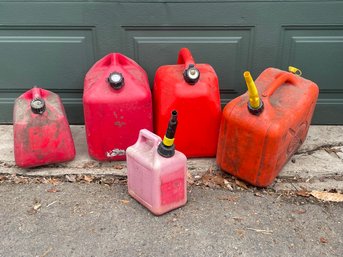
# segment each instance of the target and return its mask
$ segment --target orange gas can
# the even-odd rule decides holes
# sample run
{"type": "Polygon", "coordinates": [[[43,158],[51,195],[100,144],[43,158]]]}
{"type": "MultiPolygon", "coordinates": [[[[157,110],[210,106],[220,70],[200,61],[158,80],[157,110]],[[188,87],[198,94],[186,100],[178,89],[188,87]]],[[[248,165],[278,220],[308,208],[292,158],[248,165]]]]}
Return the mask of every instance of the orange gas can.
{"type": "MultiPolygon", "coordinates": [[[[249,72],[245,72],[244,76],[248,87],[248,92],[228,103],[223,110],[217,153],[217,164],[225,171],[256,186],[264,187],[272,183],[283,167],[304,141],[306,137],[318,96],[319,90],[315,83],[292,73],[273,68],[268,68],[258,77],[255,84],[249,72]]],[[[292,66],[289,71],[299,71],[292,66]]]]}

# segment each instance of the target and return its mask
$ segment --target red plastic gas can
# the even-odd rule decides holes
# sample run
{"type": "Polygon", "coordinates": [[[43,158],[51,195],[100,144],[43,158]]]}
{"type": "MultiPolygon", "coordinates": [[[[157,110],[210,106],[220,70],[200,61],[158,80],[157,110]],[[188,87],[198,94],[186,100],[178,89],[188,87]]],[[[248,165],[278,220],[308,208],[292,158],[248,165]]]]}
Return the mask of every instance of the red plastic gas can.
{"type": "Polygon", "coordinates": [[[177,65],[168,65],[159,67],[156,73],[153,90],[154,108],[154,129],[156,134],[162,137],[167,128],[168,121],[170,112],[175,109],[178,111],[180,124],[175,141],[176,149],[182,152],[188,157],[210,157],[216,155],[217,144],[221,115],[220,97],[217,76],[213,68],[207,64],[195,64],[192,56],[190,52],[187,48],[182,48],[179,53],[177,65]]]}
{"type": "Polygon", "coordinates": [[[18,166],[25,168],[40,166],[47,164],[58,163],[72,160],[75,156],[75,148],[67,118],[61,101],[58,95],[52,92],[39,88],[36,87],[26,92],[16,99],[14,106],[13,124],[14,134],[14,149],[15,161],[18,166]]]}
{"type": "Polygon", "coordinates": [[[279,173],[283,167],[304,141],[306,137],[318,96],[319,91],[317,85],[311,81],[294,74],[273,68],[268,68],[256,79],[256,86],[248,71],[244,73],[248,88],[248,92],[228,103],[224,108],[219,138],[217,157],[217,163],[223,170],[254,185],[262,187],[269,185],[279,173]],[[258,92],[263,96],[259,97],[258,92]]]}
{"type": "Polygon", "coordinates": [[[85,78],[83,99],[86,133],[89,155],[93,158],[101,161],[112,160],[125,160],[125,152],[127,148],[135,142],[141,128],[152,130],[152,97],[146,72],[135,62],[129,58],[119,53],[111,53],[101,59],[90,69],[85,78]]]}

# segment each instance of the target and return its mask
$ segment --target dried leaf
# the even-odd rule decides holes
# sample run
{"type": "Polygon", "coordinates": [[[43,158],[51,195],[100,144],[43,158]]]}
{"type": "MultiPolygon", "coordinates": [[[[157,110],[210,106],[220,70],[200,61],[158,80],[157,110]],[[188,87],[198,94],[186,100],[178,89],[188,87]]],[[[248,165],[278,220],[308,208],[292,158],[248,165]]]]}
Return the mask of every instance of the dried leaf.
{"type": "Polygon", "coordinates": [[[321,244],[322,243],[328,243],[328,240],[326,238],[322,237],[320,239],[321,244]]]}
{"type": "Polygon", "coordinates": [[[256,192],[255,191],[254,196],[261,197],[262,197],[262,194],[258,192],[256,192]]]}
{"type": "Polygon", "coordinates": [[[225,186],[225,181],[223,177],[219,175],[215,175],[213,178],[213,181],[215,184],[220,186],[223,187],[225,186]]]}
{"type": "Polygon", "coordinates": [[[201,181],[203,185],[213,188],[223,187],[223,188],[227,187],[227,182],[223,177],[221,173],[216,174],[216,172],[210,167],[208,171],[201,177],[201,181]]]}
{"type": "Polygon", "coordinates": [[[306,210],[304,209],[298,209],[300,210],[296,210],[292,211],[293,213],[298,214],[305,214],[306,212],[306,210]]]}
{"type": "Polygon", "coordinates": [[[66,175],[65,177],[68,182],[76,182],[76,176],[74,175],[66,175]]]}
{"type": "Polygon", "coordinates": [[[58,185],[60,183],[59,179],[55,178],[49,178],[48,181],[48,183],[54,185],[58,185]]]}
{"type": "Polygon", "coordinates": [[[83,178],[83,180],[89,183],[93,181],[94,180],[94,176],[88,175],[84,175],[83,178]]]}
{"type": "Polygon", "coordinates": [[[103,184],[107,185],[109,186],[114,184],[116,180],[115,178],[111,177],[103,177],[100,179],[100,183],[103,184]]]}
{"type": "Polygon", "coordinates": [[[231,191],[233,191],[233,187],[229,184],[227,184],[226,187],[231,191]]]}
{"type": "Polygon", "coordinates": [[[187,180],[188,184],[193,185],[194,184],[194,180],[192,176],[188,171],[187,173],[187,180]]]}
{"type": "Polygon", "coordinates": [[[37,203],[33,206],[33,210],[37,211],[37,210],[41,208],[41,203],[37,203]]]}
{"type": "Polygon", "coordinates": [[[35,200],[35,202],[32,208],[31,208],[27,211],[29,214],[33,214],[37,213],[37,212],[40,208],[41,206],[42,208],[42,204],[37,200],[35,200]]]}
{"type": "Polygon", "coordinates": [[[296,195],[304,197],[309,197],[310,196],[310,192],[309,192],[306,190],[298,190],[300,191],[296,191],[296,195]]]}
{"type": "Polygon", "coordinates": [[[213,169],[212,166],[208,169],[208,173],[212,175],[214,175],[213,169]]]}
{"type": "Polygon", "coordinates": [[[237,235],[241,238],[243,238],[245,234],[245,230],[241,229],[237,229],[236,231],[237,235]]]}
{"type": "Polygon", "coordinates": [[[217,179],[216,179],[212,176],[208,175],[204,175],[202,179],[202,181],[204,185],[209,187],[211,188],[215,188],[220,187],[220,184],[218,184],[219,181],[219,183],[221,182],[217,179]]]}
{"type": "Polygon", "coordinates": [[[323,148],[326,152],[330,154],[331,153],[333,153],[338,154],[336,153],[341,152],[343,151],[339,148],[334,148],[327,147],[323,148]]]}
{"type": "Polygon", "coordinates": [[[94,168],[99,166],[100,164],[98,162],[92,161],[88,161],[90,162],[84,163],[83,168],[87,168],[85,169],[90,168],[94,168]]]}
{"type": "Polygon", "coordinates": [[[127,200],[123,199],[125,200],[121,200],[119,201],[123,204],[127,204],[131,201],[127,200]]]}
{"type": "Polygon", "coordinates": [[[32,206],[28,211],[27,210],[28,214],[32,215],[37,213],[37,211],[41,208],[41,204],[39,200],[35,199],[34,202],[33,208],[32,206]]]}
{"type": "Polygon", "coordinates": [[[60,190],[56,189],[58,188],[53,187],[49,189],[48,188],[47,192],[52,193],[60,192],[60,190]]]}
{"type": "Polygon", "coordinates": [[[246,190],[248,190],[248,189],[247,185],[243,182],[237,179],[235,181],[236,185],[246,190]]]}
{"type": "Polygon", "coordinates": [[[28,178],[20,177],[22,176],[14,176],[13,179],[14,183],[17,184],[27,184],[28,182],[28,178]]]}
{"type": "Polygon", "coordinates": [[[311,195],[320,200],[326,201],[337,202],[343,202],[343,194],[337,193],[333,193],[322,191],[311,191],[311,195]]]}

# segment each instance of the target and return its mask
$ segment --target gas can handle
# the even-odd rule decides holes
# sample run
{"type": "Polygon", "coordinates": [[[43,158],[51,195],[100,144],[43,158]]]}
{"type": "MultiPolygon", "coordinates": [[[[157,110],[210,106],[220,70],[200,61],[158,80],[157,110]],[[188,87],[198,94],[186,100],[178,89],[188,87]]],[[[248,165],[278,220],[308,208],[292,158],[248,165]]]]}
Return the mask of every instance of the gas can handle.
{"type": "Polygon", "coordinates": [[[39,99],[43,98],[41,96],[41,89],[36,86],[34,86],[31,91],[32,95],[32,99],[39,99]]]}
{"type": "Polygon", "coordinates": [[[162,141],[161,138],[153,133],[146,129],[141,129],[139,133],[138,143],[142,143],[147,140],[152,142],[153,143],[153,147],[156,147],[156,149],[161,141],[162,141]]]}
{"type": "Polygon", "coordinates": [[[184,78],[187,83],[191,85],[195,85],[198,81],[200,77],[200,71],[195,67],[195,63],[191,53],[189,49],[187,48],[181,48],[179,52],[177,63],[182,65],[183,63],[185,68],[185,69],[183,73],[184,78]]]}
{"type": "Polygon", "coordinates": [[[263,92],[262,96],[265,97],[271,96],[275,91],[276,89],[282,85],[287,82],[290,82],[291,84],[295,84],[297,83],[297,79],[295,75],[291,73],[285,72],[284,73],[280,75],[277,79],[273,81],[271,85],[263,92]]]}
{"type": "Polygon", "coordinates": [[[186,68],[190,66],[188,65],[194,65],[195,63],[195,62],[189,49],[187,48],[183,48],[181,49],[180,50],[178,56],[177,64],[184,64],[186,68]]]}

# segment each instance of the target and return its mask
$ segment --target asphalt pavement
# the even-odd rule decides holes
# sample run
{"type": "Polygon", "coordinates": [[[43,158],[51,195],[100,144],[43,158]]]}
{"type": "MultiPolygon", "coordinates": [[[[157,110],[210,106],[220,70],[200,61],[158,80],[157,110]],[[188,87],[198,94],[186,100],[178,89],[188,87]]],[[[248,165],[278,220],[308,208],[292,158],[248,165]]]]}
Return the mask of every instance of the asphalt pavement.
{"type": "Polygon", "coordinates": [[[0,257],[23,256],[27,257],[72,256],[236,256],[343,256],[343,145],[343,126],[311,126],[306,141],[281,172],[272,185],[260,190],[219,170],[213,158],[197,158],[188,160],[188,203],[183,207],[159,217],[155,216],[128,195],[126,183],[126,162],[107,162],[101,163],[91,159],[87,153],[84,126],[71,126],[77,154],[74,161],[31,169],[21,169],[15,165],[13,153],[13,130],[11,125],[1,125],[0,133],[0,257]]]}
{"type": "Polygon", "coordinates": [[[0,186],[0,256],[121,256],[223,256],[343,256],[343,222],[342,217],[343,207],[342,203],[321,202],[315,198],[263,190],[236,190],[232,191],[192,185],[188,187],[188,204],[183,207],[158,217],[153,215],[128,195],[125,182],[117,182],[110,185],[90,182],[60,182],[53,180],[38,184],[35,180],[20,184],[5,181],[0,186]]]}

